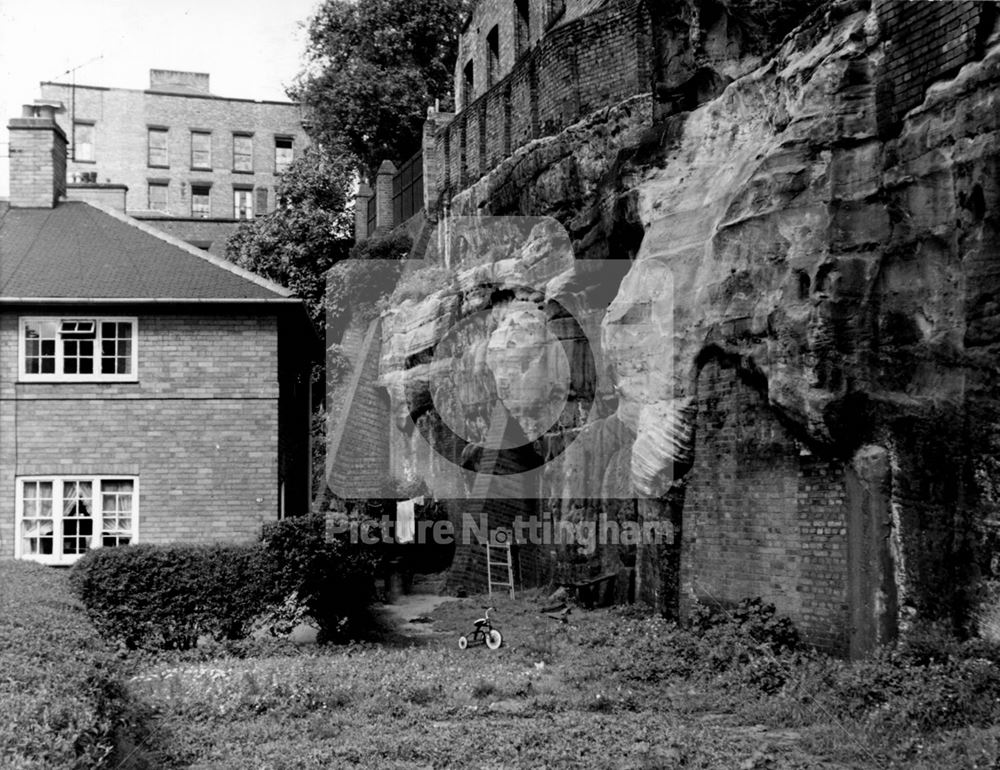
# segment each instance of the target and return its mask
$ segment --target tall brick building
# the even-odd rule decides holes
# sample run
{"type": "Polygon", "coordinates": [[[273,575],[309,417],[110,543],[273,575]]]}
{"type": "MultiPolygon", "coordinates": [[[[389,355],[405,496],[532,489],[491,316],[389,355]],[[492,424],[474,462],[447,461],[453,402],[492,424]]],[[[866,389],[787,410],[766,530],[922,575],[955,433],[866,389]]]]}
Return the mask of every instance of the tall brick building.
{"type": "Polygon", "coordinates": [[[65,175],[67,139],[51,107],[35,106],[11,121],[11,189],[9,203],[0,203],[0,476],[0,558],[26,558],[50,564],[69,564],[90,548],[127,543],[246,541],[256,538],[264,522],[304,510],[308,502],[309,336],[303,305],[286,290],[93,200],[107,192],[106,185],[66,187],[65,175]]]}
{"type": "Polygon", "coordinates": [[[274,209],[275,187],[283,169],[304,150],[307,142],[299,106],[295,103],[226,98],[210,94],[208,74],[151,69],[149,89],[139,90],[50,82],[42,82],[40,103],[56,107],[56,121],[68,138],[67,182],[126,185],[125,208],[130,215],[155,222],[159,228],[192,244],[221,254],[237,222],[274,209]]]}

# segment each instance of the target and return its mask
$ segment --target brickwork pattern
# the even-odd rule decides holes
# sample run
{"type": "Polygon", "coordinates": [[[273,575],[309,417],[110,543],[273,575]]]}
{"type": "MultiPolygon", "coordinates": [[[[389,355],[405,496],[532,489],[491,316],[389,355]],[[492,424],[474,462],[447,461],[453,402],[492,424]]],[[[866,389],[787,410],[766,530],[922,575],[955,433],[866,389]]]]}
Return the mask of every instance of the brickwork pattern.
{"type": "Polygon", "coordinates": [[[17,383],[18,314],[8,310],[0,315],[0,559],[14,554],[15,480],[18,475],[126,474],[139,476],[139,540],[146,543],[233,541],[251,541],[259,535],[261,523],[277,519],[279,500],[278,320],[275,316],[138,315],[138,383],[17,383]]]}
{"type": "Polygon", "coordinates": [[[734,603],[743,598],[761,596],[793,619],[808,641],[831,651],[844,651],[847,644],[847,518],[843,467],[837,461],[802,452],[797,442],[780,424],[761,395],[740,381],[734,370],[710,362],[699,377],[696,462],[690,474],[685,504],[681,564],[682,608],[689,608],[692,596],[710,602],[734,603]]]}
{"type": "Polygon", "coordinates": [[[53,208],[54,202],[66,192],[66,137],[52,120],[41,118],[15,118],[10,121],[10,201],[13,206],[53,208]]]}
{"type": "Polygon", "coordinates": [[[342,498],[385,498],[389,464],[388,451],[389,415],[387,398],[377,388],[381,350],[381,324],[376,322],[366,332],[363,343],[357,347],[357,336],[346,340],[352,347],[347,351],[353,367],[341,392],[343,398],[335,398],[342,406],[329,427],[327,481],[333,492],[342,498]]]}
{"type": "Polygon", "coordinates": [[[934,2],[923,0],[883,0],[875,7],[886,45],[886,52],[878,77],[879,98],[878,121],[880,132],[884,135],[892,132],[907,112],[922,103],[928,86],[936,80],[952,75],[963,65],[975,57],[977,48],[977,33],[986,4],[975,2],[934,2]]]}
{"type": "MultiPolygon", "coordinates": [[[[651,89],[652,65],[650,60],[652,24],[643,2],[636,0],[616,0],[557,26],[536,39],[532,48],[506,68],[503,25],[500,30],[503,77],[488,89],[476,87],[477,99],[468,105],[446,126],[437,131],[432,144],[425,139],[425,156],[434,159],[425,170],[426,179],[437,181],[424,200],[429,204],[476,181],[520,147],[536,138],[556,134],[588,113],[651,89]]],[[[489,20],[492,6],[512,8],[510,4],[485,2],[477,6],[477,13],[489,20]]],[[[458,67],[461,78],[462,59],[458,67]]]]}
{"type": "Polygon", "coordinates": [[[275,136],[293,137],[293,152],[297,158],[308,144],[298,104],[161,93],[45,82],[41,87],[42,99],[62,101],[64,109],[56,113],[57,122],[72,142],[72,121],[94,123],[94,162],[68,160],[68,175],[97,172],[97,181],[127,184],[127,211],[148,210],[148,184],[152,181],[168,182],[168,214],[181,217],[191,217],[191,185],[210,185],[210,218],[234,217],[234,186],[268,189],[268,206],[273,208],[278,177],[275,171],[275,136]],[[148,167],[148,127],[168,127],[168,168],[148,167]],[[233,171],[233,132],[253,133],[253,171],[249,173],[233,171]],[[191,169],[191,130],[211,132],[211,170],[191,169]]]}

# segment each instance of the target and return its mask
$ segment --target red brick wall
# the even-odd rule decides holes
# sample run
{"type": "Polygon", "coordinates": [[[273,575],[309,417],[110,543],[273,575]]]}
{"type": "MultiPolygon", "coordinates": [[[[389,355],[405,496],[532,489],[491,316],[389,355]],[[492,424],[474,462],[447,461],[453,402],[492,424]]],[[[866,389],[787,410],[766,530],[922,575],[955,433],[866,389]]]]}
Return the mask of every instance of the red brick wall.
{"type": "Polygon", "coordinates": [[[16,382],[18,314],[9,310],[0,314],[0,558],[14,554],[15,477],[21,475],[124,474],[139,476],[139,538],[141,542],[253,541],[259,534],[262,523],[278,518],[278,320],[275,316],[138,314],[138,383],[58,384],[16,382]]]}
{"type": "Polygon", "coordinates": [[[761,596],[793,619],[808,641],[834,651],[844,651],[847,643],[847,521],[843,467],[838,461],[806,453],[776,418],[763,396],[739,379],[735,370],[713,362],[705,366],[699,378],[695,465],[690,474],[684,508],[681,578],[681,609],[689,608],[692,596],[708,602],[735,603],[743,598],[761,596]]]}

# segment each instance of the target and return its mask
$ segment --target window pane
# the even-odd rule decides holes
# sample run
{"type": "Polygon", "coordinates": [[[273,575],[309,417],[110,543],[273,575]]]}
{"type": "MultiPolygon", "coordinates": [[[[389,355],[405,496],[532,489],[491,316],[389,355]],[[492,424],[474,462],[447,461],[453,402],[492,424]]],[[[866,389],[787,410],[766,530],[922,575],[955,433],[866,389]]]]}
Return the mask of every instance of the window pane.
{"type": "Polygon", "coordinates": [[[23,506],[21,532],[23,555],[52,555],[54,547],[54,520],[52,516],[52,482],[25,481],[22,487],[23,506]]]}
{"type": "Polygon", "coordinates": [[[74,124],[73,135],[73,159],[77,161],[87,162],[91,162],[95,160],[94,149],[94,126],[91,124],[78,123],[74,124]]]}
{"type": "Polygon", "coordinates": [[[234,218],[239,219],[253,219],[252,190],[234,190],[234,218]]]}
{"type": "Polygon", "coordinates": [[[148,207],[150,210],[163,211],[168,211],[168,185],[164,184],[154,183],[148,185],[148,207]]]}
{"type": "Polygon", "coordinates": [[[275,171],[279,173],[286,171],[293,159],[293,140],[289,138],[275,138],[275,171]]]}
{"type": "Polygon", "coordinates": [[[55,364],[57,324],[49,321],[43,322],[30,320],[25,322],[25,362],[24,371],[29,374],[55,374],[55,364]]]}
{"type": "Polygon", "coordinates": [[[206,186],[195,186],[193,185],[191,189],[191,213],[193,217],[206,218],[210,217],[210,188],[206,186]]]}
{"type": "Polygon", "coordinates": [[[75,480],[64,480],[63,485],[62,516],[63,520],[62,555],[78,555],[84,553],[89,549],[93,535],[92,505],[93,501],[93,485],[91,481],[75,480]]]}
{"type": "Polygon", "coordinates": [[[191,137],[191,164],[193,168],[211,169],[211,134],[202,132],[192,132],[191,137]]]}
{"type": "Polygon", "coordinates": [[[131,341],[132,337],[132,324],[128,322],[102,322],[101,327],[101,374],[127,375],[132,373],[131,341]]]}
{"type": "Polygon", "coordinates": [[[132,537],[132,516],[134,504],[134,482],[130,480],[109,480],[101,482],[102,516],[102,546],[109,547],[128,544],[132,537]]]}
{"type": "Polygon", "coordinates": [[[233,140],[233,167],[234,171],[252,172],[253,168],[252,155],[252,136],[234,135],[233,140]]]}
{"type": "Polygon", "coordinates": [[[165,129],[149,129],[148,134],[148,164],[151,166],[160,166],[164,167],[168,165],[167,139],[168,133],[165,129]]]}

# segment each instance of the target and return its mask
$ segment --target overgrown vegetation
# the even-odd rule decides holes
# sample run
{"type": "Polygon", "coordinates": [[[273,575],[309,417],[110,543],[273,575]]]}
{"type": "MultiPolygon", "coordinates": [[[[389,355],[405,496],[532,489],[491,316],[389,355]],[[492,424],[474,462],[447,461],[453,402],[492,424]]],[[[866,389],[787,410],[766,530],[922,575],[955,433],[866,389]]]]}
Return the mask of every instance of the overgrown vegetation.
{"type": "Polygon", "coordinates": [[[288,519],[266,526],[261,543],[253,545],[137,545],[126,548],[92,550],[72,568],[71,583],[101,635],[130,649],[181,650],[193,648],[203,636],[218,642],[246,638],[256,626],[281,629],[307,615],[315,622],[324,640],[340,638],[351,630],[351,624],[360,622],[373,595],[374,558],[359,547],[342,541],[325,542],[323,518],[320,514],[288,519]]]}
{"type": "Polygon", "coordinates": [[[89,769],[118,766],[115,755],[116,737],[128,717],[127,701],[122,688],[119,666],[88,622],[66,586],[65,574],[47,567],[24,562],[0,561],[0,715],[0,766],[22,770],[61,768],[89,769]]]}
{"type": "Polygon", "coordinates": [[[159,728],[177,737],[161,766],[206,765],[216,767],[278,766],[294,755],[299,767],[455,766],[474,763],[510,767],[576,766],[587,767],[805,768],[828,767],[883,768],[993,767],[1000,756],[1000,731],[995,726],[1000,693],[992,647],[958,643],[932,631],[915,637],[909,645],[854,666],[802,648],[790,623],[760,601],[748,601],[728,612],[700,611],[683,627],[632,608],[571,613],[566,625],[547,618],[536,601],[491,599],[506,643],[498,652],[456,648],[457,635],[468,631],[486,597],[448,603],[432,613],[439,633],[426,643],[403,646],[361,644],[313,651],[286,648],[280,657],[225,658],[180,665],[175,661],[152,666],[132,683],[160,712],[159,728]],[[485,733],[503,737],[484,749],[485,733]]]}

